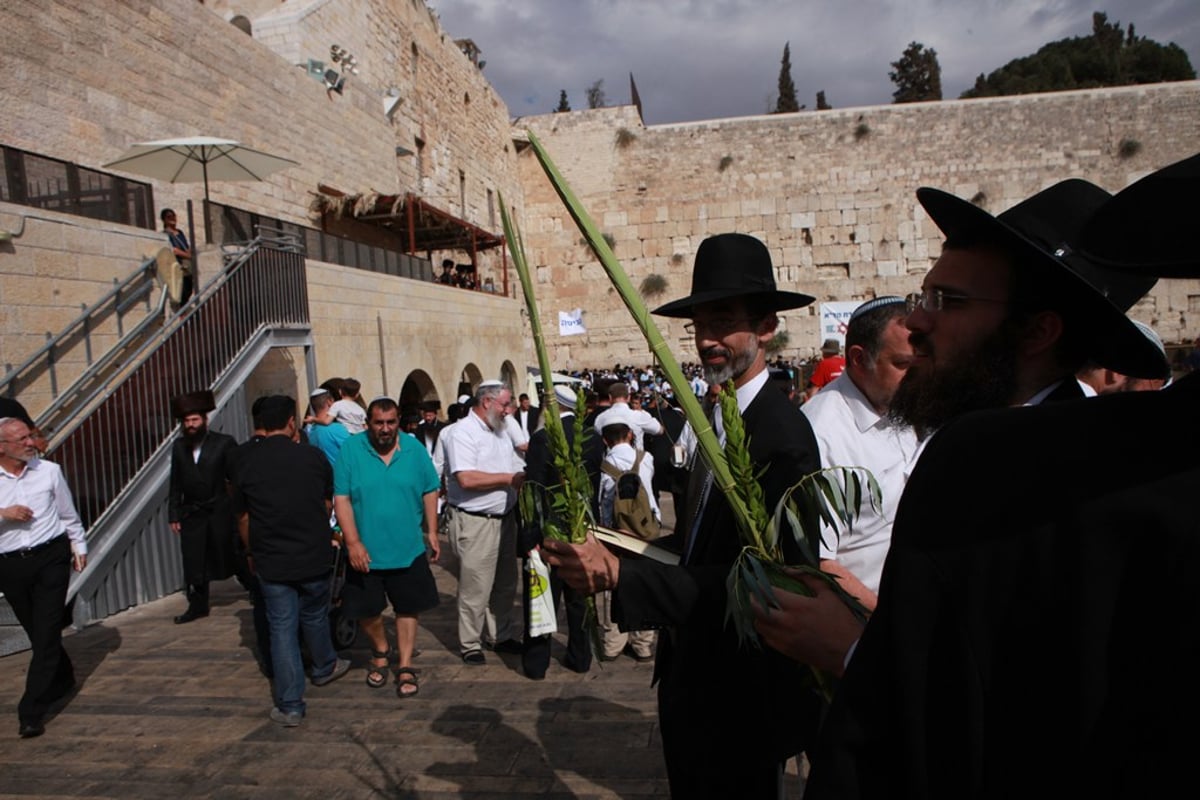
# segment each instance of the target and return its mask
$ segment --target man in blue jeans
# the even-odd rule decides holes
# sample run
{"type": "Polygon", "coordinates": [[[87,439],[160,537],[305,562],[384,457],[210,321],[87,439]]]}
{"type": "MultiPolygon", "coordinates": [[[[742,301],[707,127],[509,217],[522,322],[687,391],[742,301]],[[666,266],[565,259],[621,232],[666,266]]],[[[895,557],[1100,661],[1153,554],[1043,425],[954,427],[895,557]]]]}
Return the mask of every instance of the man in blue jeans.
{"type": "Polygon", "coordinates": [[[328,622],[332,564],[329,518],[332,501],[333,479],[330,463],[318,449],[296,443],[296,404],[293,398],[275,395],[260,401],[258,416],[264,430],[264,438],[244,449],[234,479],[234,500],[238,513],[238,528],[252,570],[259,578],[270,630],[275,702],[269,718],[286,727],[297,727],[305,714],[304,689],[305,679],[297,631],[302,631],[312,662],[312,681],[315,686],[324,686],[347,673],[351,661],[338,658],[332,644],[328,622]]]}

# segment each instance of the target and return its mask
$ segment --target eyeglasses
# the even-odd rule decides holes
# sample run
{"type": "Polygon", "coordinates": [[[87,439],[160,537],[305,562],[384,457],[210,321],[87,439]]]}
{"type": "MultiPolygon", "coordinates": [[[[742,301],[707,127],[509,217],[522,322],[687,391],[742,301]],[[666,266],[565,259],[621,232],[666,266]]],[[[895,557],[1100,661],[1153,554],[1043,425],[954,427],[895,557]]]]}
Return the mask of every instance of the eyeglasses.
{"type": "Polygon", "coordinates": [[[912,293],[906,296],[906,310],[910,314],[919,309],[930,313],[961,308],[972,302],[987,302],[1004,304],[1009,301],[990,298],[976,297],[948,292],[941,289],[924,289],[919,292],[912,293]]]}
{"type": "Polygon", "coordinates": [[[746,323],[754,322],[754,318],[740,317],[738,318],[716,318],[702,321],[696,320],[685,324],[684,329],[690,335],[705,331],[720,338],[733,332],[746,323]]]}
{"type": "Polygon", "coordinates": [[[37,442],[37,437],[31,433],[23,436],[10,439],[0,439],[0,442],[9,443],[37,442]]]}

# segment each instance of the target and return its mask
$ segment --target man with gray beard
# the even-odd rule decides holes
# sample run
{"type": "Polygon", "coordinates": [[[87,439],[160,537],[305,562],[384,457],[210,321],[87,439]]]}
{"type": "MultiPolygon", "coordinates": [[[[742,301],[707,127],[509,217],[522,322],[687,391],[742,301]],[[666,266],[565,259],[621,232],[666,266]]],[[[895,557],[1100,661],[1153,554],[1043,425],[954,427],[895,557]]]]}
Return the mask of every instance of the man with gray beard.
{"type": "MultiPolygon", "coordinates": [[[[696,462],[677,525],[684,551],[680,565],[669,565],[650,560],[620,558],[592,539],[580,546],[546,540],[542,549],[567,584],[584,593],[613,590],[613,618],[622,631],[660,629],[653,682],[657,684],[662,741],[672,796],[679,798],[778,798],[784,762],[809,746],[821,715],[821,700],[807,685],[802,668],[772,650],[741,645],[732,626],[725,624],[727,575],[742,546],[732,509],[704,466],[696,462]]],[[[768,380],[765,349],[778,330],[780,311],[808,306],[812,296],[777,290],[770,254],[763,242],[744,234],[722,234],[705,239],[696,254],[691,295],[654,310],[661,316],[686,318],[709,384],[732,381],[748,438],[748,449],[769,508],[774,508],[784,492],[820,466],[817,444],[807,419],[768,380]]],[[[791,530],[780,533],[785,558],[792,564],[802,560],[791,530]]],[[[713,415],[717,435],[724,436],[720,412],[713,415]]]]}
{"type": "Polygon", "coordinates": [[[447,481],[447,510],[450,548],[460,559],[458,597],[458,629],[462,659],[466,665],[477,666],[485,663],[483,634],[486,626],[493,647],[497,652],[520,653],[522,648],[514,610],[518,577],[516,546],[517,525],[515,512],[517,495],[524,478],[524,465],[518,458],[504,429],[512,395],[511,389],[497,380],[481,383],[476,392],[476,402],[466,416],[444,435],[447,481]]]}

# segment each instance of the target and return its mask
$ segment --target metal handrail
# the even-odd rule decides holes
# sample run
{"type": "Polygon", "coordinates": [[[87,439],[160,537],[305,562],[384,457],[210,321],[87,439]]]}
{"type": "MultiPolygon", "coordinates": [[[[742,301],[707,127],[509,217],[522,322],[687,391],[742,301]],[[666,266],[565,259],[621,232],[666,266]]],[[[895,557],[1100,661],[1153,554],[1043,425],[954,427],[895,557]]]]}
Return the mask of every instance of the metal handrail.
{"type": "Polygon", "coordinates": [[[48,455],[62,466],[86,526],[97,520],[175,430],[176,424],[169,402],[179,394],[215,386],[222,373],[235,363],[241,351],[263,327],[289,328],[309,326],[305,260],[292,243],[269,236],[260,236],[232,256],[230,265],[165,324],[162,335],[146,342],[129,357],[127,367],[95,387],[86,402],[96,404],[94,410],[73,420],[48,455]],[[284,245],[288,250],[265,246],[269,243],[284,245]]]}
{"type": "Polygon", "coordinates": [[[16,393],[12,387],[22,378],[28,379],[34,368],[40,365],[50,373],[52,398],[59,399],[54,353],[67,340],[81,334],[86,348],[89,367],[92,363],[90,334],[93,321],[110,306],[113,313],[117,314],[118,332],[122,334],[122,315],[124,311],[145,296],[149,313],[148,296],[152,288],[156,267],[155,257],[150,257],[143,261],[134,272],[121,281],[114,278],[114,286],[99,299],[90,306],[85,306],[81,314],[66,326],[56,335],[47,334],[47,342],[15,368],[9,370],[0,381],[0,396],[14,397],[16,393]],[[132,294],[122,298],[127,289],[140,282],[141,286],[134,287],[132,294]]]}

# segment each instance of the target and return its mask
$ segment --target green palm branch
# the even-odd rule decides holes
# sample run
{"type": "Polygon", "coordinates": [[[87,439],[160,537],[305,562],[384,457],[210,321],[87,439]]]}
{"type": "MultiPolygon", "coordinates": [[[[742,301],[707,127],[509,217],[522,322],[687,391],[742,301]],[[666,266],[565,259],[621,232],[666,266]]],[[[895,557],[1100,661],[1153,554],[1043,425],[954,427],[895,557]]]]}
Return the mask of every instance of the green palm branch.
{"type": "MultiPolygon", "coordinates": [[[[866,469],[835,467],[807,475],[780,500],[773,512],[769,511],[748,450],[745,432],[732,383],[725,385],[720,403],[727,444],[723,447],[643,301],[607,242],[534,133],[527,132],[531,148],[551,183],[627,307],[668,380],[697,439],[700,452],[732,509],[743,548],[727,578],[727,621],[733,623],[743,644],[759,644],[749,600],[754,596],[763,607],[778,607],[773,587],[810,595],[809,587],[792,574],[797,570],[826,581],[854,611],[865,618],[865,609],[841,588],[835,578],[819,571],[819,521],[849,523],[856,517],[863,498],[879,505],[879,487],[866,469]],[[807,563],[787,566],[779,540],[785,521],[807,563]]],[[[828,680],[814,669],[817,685],[828,693],[828,680]]]]}

